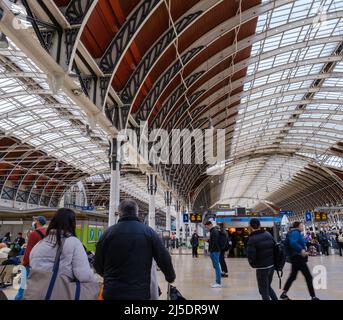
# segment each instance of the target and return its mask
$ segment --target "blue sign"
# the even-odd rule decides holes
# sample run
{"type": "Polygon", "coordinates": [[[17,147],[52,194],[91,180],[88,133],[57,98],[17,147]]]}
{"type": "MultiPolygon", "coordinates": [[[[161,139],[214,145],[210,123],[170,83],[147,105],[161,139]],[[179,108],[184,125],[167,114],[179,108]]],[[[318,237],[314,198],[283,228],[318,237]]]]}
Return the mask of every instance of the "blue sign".
{"type": "Polygon", "coordinates": [[[279,212],[281,214],[279,215],[284,215],[293,216],[294,214],[294,212],[290,210],[283,210],[279,212]]]}
{"type": "Polygon", "coordinates": [[[183,216],[183,223],[189,223],[189,217],[187,213],[184,213],[183,216]]]}
{"type": "Polygon", "coordinates": [[[312,220],[312,213],[310,211],[306,211],[305,216],[305,221],[307,222],[311,222],[312,220]]]}

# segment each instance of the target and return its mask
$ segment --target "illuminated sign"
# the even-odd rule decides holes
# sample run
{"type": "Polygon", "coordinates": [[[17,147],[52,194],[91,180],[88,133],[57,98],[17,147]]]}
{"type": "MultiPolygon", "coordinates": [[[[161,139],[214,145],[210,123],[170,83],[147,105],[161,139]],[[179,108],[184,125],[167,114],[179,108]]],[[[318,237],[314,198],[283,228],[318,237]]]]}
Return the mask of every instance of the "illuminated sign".
{"type": "Polygon", "coordinates": [[[215,214],[218,216],[236,216],[236,211],[235,209],[230,209],[232,210],[221,211],[219,211],[215,214]]]}
{"type": "Polygon", "coordinates": [[[315,212],[314,217],[315,215],[315,221],[317,222],[321,221],[321,213],[319,212],[315,212]]]}
{"type": "Polygon", "coordinates": [[[202,214],[200,213],[194,214],[196,213],[191,213],[190,216],[190,221],[194,223],[201,222],[202,222],[202,214]]]}
{"type": "Polygon", "coordinates": [[[326,222],[328,221],[328,217],[327,213],[323,212],[316,212],[314,213],[315,221],[318,222],[326,222]]]}

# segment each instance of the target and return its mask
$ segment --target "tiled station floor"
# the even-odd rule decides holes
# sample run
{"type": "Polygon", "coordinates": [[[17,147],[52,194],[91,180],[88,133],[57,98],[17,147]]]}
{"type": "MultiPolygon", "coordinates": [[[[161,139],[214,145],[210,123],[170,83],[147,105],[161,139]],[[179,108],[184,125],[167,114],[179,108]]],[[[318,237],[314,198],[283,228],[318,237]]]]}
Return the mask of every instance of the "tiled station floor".
{"type": "MultiPolygon", "coordinates": [[[[214,289],[210,288],[210,284],[214,282],[214,271],[209,257],[201,255],[197,259],[193,259],[191,255],[173,255],[173,261],[177,276],[175,285],[186,299],[191,299],[210,300],[214,299],[223,300],[256,300],[260,299],[255,276],[255,270],[251,269],[246,258],[230,258],[226,259],[229,271],[229,277],[222,279],[222,289],[214,289]]],[[[309,264],[311,272],[316,265],[321,265],[325,267],[327,274],[327,289],[321,289],[317,291],[317,296],[321,299],[325,300],[338,299],[343,299],[343,258],[338,255],[332,255],[327,257],[323,256],[309,257],[309,264]]],[[[294,283],[289,292],[289,298],[296,300],[310,299],[304,278],[300,272],[297,279],[294,283]]],[[[159,283],[163,292],[162,299],[165,299],[167,287],[162,275],[159,271],[159,283]]],[[[281,294],[278,278],[275,273],[273,287],[278,296],[281,294]]],[[[282,286],[286,281],[290,271],[290,265],[287,263],[284,270],[284,275],[282,279],[282,286]]]]}
{"type": "MultiPolygon", "coordinates": [[[[191,255],[187,254],[173,254],[172,257],[177,276],[177,278],[174,284],[180,291],[186,299],[213,300],[213,299],[224,300],[259,300],[260,296],[257,288],[255,276],[255,271],[251,269],[246,258],[230,258],[226,259],[229,270],[229,278],[222,279],[223,288],[219,289],[214,289],[210,288],[210,284],[214,281],[214,271],[209,256],[199,255],[198,259],[193,259],[191,255]]],[[[321,289],[317,291],[317,295],[320,299],[327,300],[335,299],[343,300],[343,257],[337,255],[309,257],[309,265],[312,271],[316,265],[324,265],[327,273],[327,289],[321,289]]],[[[309,299],[307,288],[303,277],[300,272],[289,293],[289,298],[296,300],[303,300],[309,299]]],[[[161,272],[158,272],[159,284],[163,293],[160,299],[166,299],[167,285],[161,272]]],[[[276,293],[280,296],[279,282],[275,273],[273,287],[276,293]]],[[[290,265],[286,264],[282,281],[283,285],[289,275],[290,265]]],[[[5,291],[9,299],[13,299],[15,295],[15,290],[9,288],[5,291]]]]}

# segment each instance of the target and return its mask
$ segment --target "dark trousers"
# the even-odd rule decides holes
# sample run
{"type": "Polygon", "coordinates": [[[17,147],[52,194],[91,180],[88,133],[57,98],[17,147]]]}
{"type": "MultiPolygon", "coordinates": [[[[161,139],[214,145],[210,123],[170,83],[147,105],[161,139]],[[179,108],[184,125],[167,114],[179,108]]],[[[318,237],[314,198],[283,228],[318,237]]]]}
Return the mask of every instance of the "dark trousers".
{"type": "Polygon", "coordinates": [[[225,251],[221,251],[220,253],[219,262],[220,260],[221,271],[224,273],[228,273],[227,265],[225,259],[225,251]]]}
{"type": "Polygon", "coordinates": [[[304,275],[310,295],[311,297],[315,297],[315,293],[313,285],[313,281],[311,273],[307,265],[307,259],[299,255],[292,257],[291,258],[291,264],[292,266],[291,273],[284,287],[284,291],[288,292],[292,284],[296,279],[297,275],[299,271],[304,275]]]}
{"type": "Polygon", "coordinates": [[[271,286],[272,281],[273,279],[274,271],[274,267],[270,267],[272,268],[262,269],[257,269],[256,271],[256,275],[259,292],[262,296],[262,300],[278,300],[277,296],[271,286]]]}
{"type": "Polygon", "coordinates": [[[198,257],[198,247],[192,247],[192,256],[194,257],[198,257]]]}
{"type": "Polygon", "coordinates": [[[322,253],[328,256],[329,254],[329,246],[323,246],[322,244],[322,253]]]}
{"type": "Polygon", "coordinates": [[[338,241],[338,245],[339,251],[340,256],[342,256],[343,243],[339,243],[338,241]]]}

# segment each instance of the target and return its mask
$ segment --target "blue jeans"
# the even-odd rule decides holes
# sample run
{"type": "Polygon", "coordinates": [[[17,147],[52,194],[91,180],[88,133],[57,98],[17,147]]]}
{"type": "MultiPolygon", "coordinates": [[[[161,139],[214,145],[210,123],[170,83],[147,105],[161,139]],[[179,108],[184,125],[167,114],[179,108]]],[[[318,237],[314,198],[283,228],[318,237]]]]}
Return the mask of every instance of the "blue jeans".
{"type": "Polygon", "coordinates": [[[220,257],[220,252],[211,252],[210,255],[214,269],[215,269],[216,277],[216,282],[217,284],[221,284],[221,271],[219,259],[220,257]]]}

